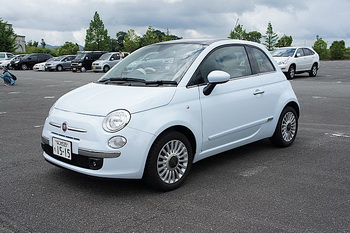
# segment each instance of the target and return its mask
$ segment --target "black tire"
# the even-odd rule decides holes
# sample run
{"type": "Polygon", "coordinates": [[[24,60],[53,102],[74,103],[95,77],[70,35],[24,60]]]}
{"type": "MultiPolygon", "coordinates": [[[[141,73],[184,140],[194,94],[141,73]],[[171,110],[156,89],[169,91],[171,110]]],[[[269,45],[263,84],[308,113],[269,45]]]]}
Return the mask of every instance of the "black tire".
{"type": "Polygon", "coordinates": [[[103,71],[104,73],[108,72],[110,68],[109,69],[109,65],[108,67],[107,65],[103,67],[103,71]]]}
{"type": "Polygon", "coordinates": [[[27,64],[23,63],[22,65],[21,63],[21,69],[23,70],[27,70],[28,68],[27,64]]]}
{"type": "Polygon", "coordinates": [[[149,152],[144,172],[143,179],[144,182],[151,187],[164,191],[168,191],[173,190],[179,187],[183,184],[189,173],[192,166],[193,154],[191,145],[187,137],[182,133],[175,131],[168,131],[159,136],[153,144],[149,152]]]}
{"type": "Polygon", "coordinates": [[[293,65],[292,64],[289,68],[287,73],[286,74],[287,79],[293,79],[295,76],[295,66],[293,65]]]}
{"type": "Polygon", "coordinates": [[[315,65],[314,63],[310,71],[309,72],[309,76],[311,77],[315,77],[317,75],[318,69],[316,62],[315,65]]]}
{"type": "Polygon", "coordinates": [[[63,71],[63,67],[60,65],[59,64],[56,68],[57,71],[63,71]]]}
{"type": "Polygon", "coordinates": [[[296,137],[298,129],[298,117],[294,108],[287,106],[282,112],[279,118],[275,131],[273,135],[270,139],[271,143],[278,147],[287,147],[291,145],[294,141],[296,137]]]}

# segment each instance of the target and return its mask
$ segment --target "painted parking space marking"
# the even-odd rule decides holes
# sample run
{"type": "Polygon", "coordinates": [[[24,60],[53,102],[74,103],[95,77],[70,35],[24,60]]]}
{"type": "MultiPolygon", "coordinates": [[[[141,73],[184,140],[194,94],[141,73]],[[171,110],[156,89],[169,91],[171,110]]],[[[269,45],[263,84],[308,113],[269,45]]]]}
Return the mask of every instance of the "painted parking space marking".
{"type": "Polygon", "coordinates": [[[0,115],[6,114],[8,112],[0,112],[0,115]]]}
{"type": "Polygon", "coordinates": [[[56,97],[52,96],[46,96],[43,98],[48,99],[54,99],[56,97]]]}
{"type": "Polygon", "coordinates": [[[312,96],[312,98],[317,99],[327,99],[327,97],[317,96],[312,96]]]}
{"type": "Polygon", "coordinates": [[[329,135],[331,137],[337,137],[346,138],[350,138],[350,135],[349,135],[342,133],[325,133],[325,135],[329,135]]]}

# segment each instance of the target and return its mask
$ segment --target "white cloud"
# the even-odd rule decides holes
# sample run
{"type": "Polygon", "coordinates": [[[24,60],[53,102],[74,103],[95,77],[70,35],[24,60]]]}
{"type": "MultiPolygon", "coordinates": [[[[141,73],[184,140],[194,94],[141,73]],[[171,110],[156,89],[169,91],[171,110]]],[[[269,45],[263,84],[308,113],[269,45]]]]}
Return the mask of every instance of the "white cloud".
{"type": "Polygon", "coordinates": [[[17,0],[7,2],[5,7],[0,8],[0,14],[2,19],[12,24],[16,33],[26,36],[27,40],[39,41],[43,38],[48,44],[60,45],[67,41],[84,44],[86,30],[89,26],[95,11],[97,11],[109,32],[110,36],[114,37],[118,31],[126,31],[133,29],[140,34],[144,33],[149,26],[165,31],[169,29],[171,33],[184,38],[201,38],[206,37],[213,38],[227,38],[237,19],[247,31],[259,31],[264,35],[268,22],[271,21],[273,28],[280,36],[284,34],[291,35],[296,43],[312,44],[318,34],[327,41],[344,39],[350,47],[350,34],[348,30],[350,24],[348,13],[350,6],[350,0],[337,0],[337,3],[327,0],[298,0],[292,1],[270,0],[251,0],[247,1],[235,0],[218,0],[214,1],[208,0],[150,0],[146,1],[136,0],[52,0],[48,1],[40,0],[17,0]]]}

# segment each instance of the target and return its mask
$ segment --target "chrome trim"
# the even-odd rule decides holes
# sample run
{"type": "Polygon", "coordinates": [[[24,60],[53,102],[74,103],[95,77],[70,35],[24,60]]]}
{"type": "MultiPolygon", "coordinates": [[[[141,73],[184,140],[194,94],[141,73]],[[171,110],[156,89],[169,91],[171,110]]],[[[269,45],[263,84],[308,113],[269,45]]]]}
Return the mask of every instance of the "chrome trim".
{"type": "Polygon", "coordinates": [[[42,143],[49,145],[49,139],[43,136],[41,138],[42,143]]]}
{"type": "MultiPolygon", "coordinates": [[[[87,130],[73,127],[70,127],[68,126],[67,130],[81,133],[87,133],[87,130]]],[[[60,124],[53,122],[49,122],[50,125],[54,127],[62,129],[61,128],[61,124],[60,124]]]]}
{"type": "Polygon", "coordinates": [[[61,128],[60,124],[52,122],[49,122],[50,125],[58,128],[61,128]]]}
{"type": "Polygon", "coordinates": [[[78,150],[78,154],[84,156],[90,157],[103,158],[116,158],[120,156],[121,154],[122,153],[118,151],[114,152],[108,152],[96,151],[80,148],[78,150]]]}

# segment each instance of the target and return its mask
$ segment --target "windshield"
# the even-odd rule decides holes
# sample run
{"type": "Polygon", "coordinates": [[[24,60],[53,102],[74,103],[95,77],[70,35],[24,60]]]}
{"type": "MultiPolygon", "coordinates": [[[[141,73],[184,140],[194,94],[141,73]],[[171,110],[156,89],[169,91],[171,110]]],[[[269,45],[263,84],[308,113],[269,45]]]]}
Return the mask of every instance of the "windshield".
{"type": "Polygon", "coordinates": [[[75,58],[75,60],[81,60],[87,55],[84,53],[79,53],[75,58]]]}
{"type": "Polygon", "coordinates": [[[101,56],[98,60],[108,60],[111,54],[110,53],[106,53],[102,55],[101,56]]]}
{"type": "MultiPolygon", "coordinates": [[[[63,60],[64,56],[59,56],[61,57],[57,57],[53,58],[53,61],[61,61],[62,58],[63,60]]],[[[50,62],[50,59],[49,60],[50,62]]]]}
{"type": "Polygon", "coordinates": [[[282,49],[277,49],[271,52],[273,57],[289,57],[293,56],[294,52],[295,52],[296,48],[280,48],[282,49]]]}
{"type": "Polygon", "coordinates": [[[194,60],[205,47],[206,46],[200,44],[172,43],[166,43],[162,44],[157,44],[144,47],[131,54],[120,62],[109,72],[102,77],[98,82],[105,82],[108,80],[124,80],[141,81],[141,80],[147,84],[147,82],[168,83],[170,82],[178,84],[182,77],[194,60]]]}

